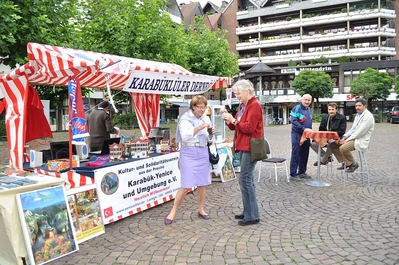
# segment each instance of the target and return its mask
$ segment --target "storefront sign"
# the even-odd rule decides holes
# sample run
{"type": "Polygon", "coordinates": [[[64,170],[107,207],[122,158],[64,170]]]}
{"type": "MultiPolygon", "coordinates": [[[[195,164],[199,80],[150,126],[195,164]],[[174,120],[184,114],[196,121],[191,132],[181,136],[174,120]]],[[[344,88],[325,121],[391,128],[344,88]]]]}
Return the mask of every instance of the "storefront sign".
{"type": "Polygon", "coordinates": [[[314,71],[332,71],[332,67],[328,66],[321,66],[319,67],[305,67],[307,68],[303,67],[299,68],[299,71],[311,70],[314,71]]]}
{"type": "Polygon", "coordinates": [[[180,172],[178,168],[179,151],[173,153],[116,165],[99,169],[94,172],[95,181],[98,185],[98,193],[104,221],[105,224],[111,223],[168,201],[174,199],[177,192],[180,187],[180,172]]]}

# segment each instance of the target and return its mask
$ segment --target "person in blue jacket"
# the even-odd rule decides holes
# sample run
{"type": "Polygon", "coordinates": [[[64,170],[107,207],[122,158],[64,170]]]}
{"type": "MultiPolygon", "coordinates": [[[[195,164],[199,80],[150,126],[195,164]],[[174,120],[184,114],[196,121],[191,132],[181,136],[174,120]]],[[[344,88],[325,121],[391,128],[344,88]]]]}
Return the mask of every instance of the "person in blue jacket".
{"type": "Polygon", "coordinates": [[[291,138],[292,148],[290,164],[290,175],[292,180],[300,180],[304,178],[308,179],[312,177],[306,173],[309,154],[310,143],[310,139],[307,139],[301,146],[300,144],[301,136],[305,130],[312,130],[312,115],[311,111],[309,107],[312,102],[312,96],[308,94],[304,94],[302,98],[301,103],[297,105],[292,109],[290,114],[292,127],[291,132],[291,138]]]}

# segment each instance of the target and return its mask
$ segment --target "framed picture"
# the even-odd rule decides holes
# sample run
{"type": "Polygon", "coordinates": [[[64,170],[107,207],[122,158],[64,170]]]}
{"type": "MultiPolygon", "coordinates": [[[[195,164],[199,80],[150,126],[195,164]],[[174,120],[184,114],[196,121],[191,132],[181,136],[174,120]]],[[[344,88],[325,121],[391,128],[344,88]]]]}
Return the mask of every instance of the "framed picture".
{"type": "Polygon", "coordinates": [[[211,165],[211,170],[212,180],[219,180],[219,179],[223,182],[225,182],[236,178],[236,177],[233,166],[232,165],[232,152],[230,147],[224,146],[226,147],[218,147],[219,159],[219,163],[215,165],[211,165]]]}
{"type": "Polygon", "coordinates": [[[16,198],[21,225],[30,262],[30,264],[44,264],[69,254],[78,250],[78,246],[76,238],[75,232],[72,226],[70,211],[63,185],[54,187],[17,194],[16,198]]]}
{"type": "Polygon", "coordinates": [[[67,199],[69,206],[71,210],[71,214],[73,225],[78,243],[80,243],[105,233],[105,228],[102,216],[98,197],[97,188],[97,184],[92,184],[90,185],[83,186],[76,188],[67,190],[67,199]]]}

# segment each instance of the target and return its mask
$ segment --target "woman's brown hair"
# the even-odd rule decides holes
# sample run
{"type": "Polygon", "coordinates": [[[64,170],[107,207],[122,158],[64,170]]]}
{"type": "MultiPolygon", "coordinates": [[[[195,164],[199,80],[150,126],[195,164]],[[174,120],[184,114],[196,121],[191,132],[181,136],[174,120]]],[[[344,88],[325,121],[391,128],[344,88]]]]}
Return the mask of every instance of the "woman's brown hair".
{"type": "Polygon", "coordinates": [[[207,105],[207,100],[204,96],[200,95],[196,95],[192,97],[190,104],[190,109],[193,110],[194,106],[196,106],[203,103],[203,105],[204,103],[206,107],[207,105]]]}

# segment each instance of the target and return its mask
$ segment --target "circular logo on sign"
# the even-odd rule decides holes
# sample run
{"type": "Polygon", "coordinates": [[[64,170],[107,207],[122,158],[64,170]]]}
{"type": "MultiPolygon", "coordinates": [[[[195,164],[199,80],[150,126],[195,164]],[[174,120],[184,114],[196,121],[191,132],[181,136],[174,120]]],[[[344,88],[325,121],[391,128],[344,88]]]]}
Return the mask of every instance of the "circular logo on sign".
{"type": "Polygon", "coordinates": [[[118,190],[119,184],[119,179],[117,175],[115,173],[111,172],[106,174],[105,174],[101,182],[101,190],[102,190],[104,194],[110,195],[114,193],[118,190]]]}

